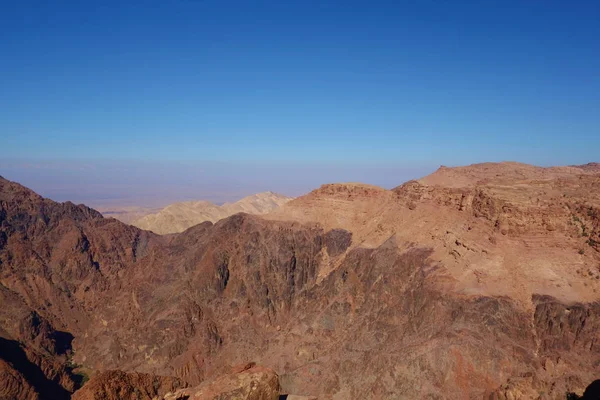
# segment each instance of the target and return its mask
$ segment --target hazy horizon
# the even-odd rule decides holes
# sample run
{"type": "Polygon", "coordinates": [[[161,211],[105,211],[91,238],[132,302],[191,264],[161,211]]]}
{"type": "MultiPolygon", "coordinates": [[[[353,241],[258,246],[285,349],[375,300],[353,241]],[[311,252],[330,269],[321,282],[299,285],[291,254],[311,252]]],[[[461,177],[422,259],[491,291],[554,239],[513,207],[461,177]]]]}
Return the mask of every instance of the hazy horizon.
{"type": "Polygon", "coordinates": [[[29,187],[40,194],[56,201],[70,201],[96,207],[124,206],[161,207],[174,202],[197,200],[207,200],[218,204],[237,200],[248,195],[268,191],[294,197],[304,194],[326,183],[343,182],[361,182],[391,188],[411,179],[415,179],[432,172],[440,166],[377,166],[311,165],[305,166],[292,164],[275,166],[254,164],[242,164],[236,165],[221,163],[212,164],[171,162],[153,163],[138,161],[117,161],[95,160],[85,161],[29,160],[1,159],[0,164],[0,175],[29,187]]]}
{"type": "MultiPolygon", "coordinates": [[[[249,195],[269,191],[292,197],[297,197],[328,183],[356,182],[370,184],[390,189],[412,179],[421,178],[437,170],[441,165],[412,167],[406,166],[372,166],[368,168],[360,167],[312,165],[308,166],[289,165],[277,168],[264,165],[235,165],[217,164],[210,166],[197,163],[163,163],[159,165],[138,161],[72,161],[68,162],[52,160],[36,161],[1,159],[0,164],[0,176],[28,187],[43,196],[59,202],[69,201],[84,204],[106,211],[113,207],[117,210],[128,207],[160,208],[176,202],[205,200],[218,204],[236,201],[249,195]],[[249,169],[253,169],[256,174],[249,174],[249,169]]],[[[596,160],[587,160],[573,165],[586,164],[596,160]]],[[[498,160],[493,163],[520,160],[498,160]]],[[[448,167],[460,166],[448,164],[448,167]]],[[[545,167],[554,165],[539,165],[545,167]]]]}
{"type": "Polygon", "coordinates": [[[543,166],[581,164],[596,160],[600,144],[600,4],[592,1],[573,4],[506,2],[484,6],[474,2],[264,2],[181,1],[139,2],[12,2],[4,4],[0,22],[0,141],[0,175],[20,182],[48,197],[95,205],[106,202],[153,206],[195,198],[221,202],[268,190],[296,197],[326,182],[359,181],[389,188],[431,172],[441,165],[465,165],[479,162],[511,160],[543,166]]]}

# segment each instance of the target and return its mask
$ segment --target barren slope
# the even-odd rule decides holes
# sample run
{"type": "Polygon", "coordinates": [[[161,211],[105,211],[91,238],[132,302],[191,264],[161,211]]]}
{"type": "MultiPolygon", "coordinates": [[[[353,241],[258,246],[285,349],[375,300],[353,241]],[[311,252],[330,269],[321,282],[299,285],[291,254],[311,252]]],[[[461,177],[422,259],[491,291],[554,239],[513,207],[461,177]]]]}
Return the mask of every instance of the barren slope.
{"type": "Polygon", "coordinates": [[[416,245],[433,249],[431,258],[442,265],[448,278],[448,287],[459,293],[506,296],[519,300],[525,306],[530,306],[532,294],[548,294],[566,301],[593,301],[598,299],[600,287],[600,258],[598,252],[598,215],[600,207],[600,169],[596,163],[581,167],[563,167],[543,168],[514,163],[491,163],[457,168],[441,168],[433,174],[417,181],[411,181],[392,190],[353,184],[326,185],[289,203],[265,217],[271,219],[318,223],[326,229],[343,228],[354,234],[353,247],[376,247],[393,236],[401,251],[416,245]]]}
{"type": "MultiPolygon", "coordinates": [[[[329,185],[289,203],[267,218],[238,214],[215,223],[201,223],[180,234],[163,237],[108,219],[85,207],[51,202],[16,184],[0,179],[0,286],[3,305],[0,309],[0,336],[18,349],[0,354],[0,374],[11,377],[0,388],[20,399],[65,397],[77,387],[77,370],[89,373],[118,369],[128,374],[112,373],[110,387],[136,393],[165,393],[173,381],[192,386],[230,370],[232,365],[254,360],[278,373],[283,394],[317,395],[319,399],[482,398],[564,398],[567,391],[581,392],[597,376],[600,359],[600,305],[597,292],[600,177],[593,165],[578,168],[582,173],[531,179],[495,178],[484,182],[478,165],[468,169],[468,183],[453,188],[440,177],[435,185],[410,182],[390,191],[366,185],[329,185]],[[29,361],[29,369],[16,368],[15,354],[29,361]]],[[[93,395],[100,376],[84,393],[93,395]]]]}
{"type": "Polygon", "coordinates": [[[273,210],[288,202],[291,198],[271,192],[265,192],[246,197],[234,203],[226,203],[220,206],[206,201],[195,201],[176,203],[170,205],[155,213],[146,215],[132,222],[132,225],[161,234],[182,232],[190,227],[206,221],[214,222],[239,212],[244,212],[250,214],[263,214],[273,210]]]}

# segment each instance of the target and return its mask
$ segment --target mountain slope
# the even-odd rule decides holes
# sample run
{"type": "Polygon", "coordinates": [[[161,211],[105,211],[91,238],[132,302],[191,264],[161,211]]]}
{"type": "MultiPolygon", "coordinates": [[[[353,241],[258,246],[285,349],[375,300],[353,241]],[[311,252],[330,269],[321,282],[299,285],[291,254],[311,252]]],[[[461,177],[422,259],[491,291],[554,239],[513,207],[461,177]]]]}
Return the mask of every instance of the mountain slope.
{"type": "Polygon", "coordinates": [[[417,181],[412,181],[391,190],[354,184],[326,185],[289,203],[264,217],[269,219],[319,223],[324,229],[341,228],[351,231],[354,236],[353,247],[377,247],[393,236],[401,251],[417,245],[433,249],[432,259],[442,264],[448,276],[448,283],[457,293],[508,296],[518,300],[525,306],[530,307],[532,294],[543,293],[568,301],[595,301],[600,291],[598,246],[600,229],[598,223],[600,204],[600,168],[578,167],[543,168],[512,163],[501,163],[455,168],[442,168],[433,174],[417,181]]]}
{"type": "Polygon", "coordinates": [[[292,199],[272,192],[265,192],[246,197],[234,203],[226,203],[220,206],[214,204],[207,201],[195,201],[176,203],[169,205],[156,213],[147,215],[132,222],[132,225],[161,234],[181,232],[193,226],[206,221],[214,222],[239,212],[243,212],[257,215],[266,213],[279,207],[292,199]]]}
{"type": "Polygon", "coordinates": [[[106,220],[97,212],[84,206],[77,206],[69,202],[60,204],[43,198],[23,187],[0,177],[0,322],[1,358],[4,362],[2,372],[11,376],[0,389],[0,393],[7,398],[24,399],[64,399],[78,386],[81,377],[69,361],[73,355],[73,338],[80,336],[93,319],[94,311],[103,295],[114,285],[118,286],[118,275],[154,244],[153,235],[113,220],[106,220]]]}
{"type": "MultiPolygon", "coordinates": [[[[564,398],[567,391],[581,392],[596,377],[600,356],[600,304],[598,300],[598,251],[600,176],[593,168],[580,168],[581,173],[544,179],[523,177],[481,182],[475,165],[466,175],[476,175],[475,185],[426,184],[413,181],[391,190],[358,184],[327,185],[263,217],[238,214],[214,223],[204,222],[176,235],[160,236],[100,216],[86,207],[51,202],[14,183],[0,180],[0,279],[5,307],[0,308],[0,335],[31,350],[30,362],[42,365],[35,353],[58,365],[44,379],[59,383],[68,394],[77,387],[75,372],[118,371],[145,373],[142,384],[169,382],[168,375],[191,387],[230,370],[232,365],[255,361],[278,373],[283,394],[317,395],[319,399],[472,398],[514,398],[519,392],[527,397],[564,398]]],[[[7,355],[0,354],[0,372],[13,377],[5,389],[31,399],[30,392],[46,395],[57,387],[37,384],[34,377],[18,372],[7,355]]],[[[164,393],[160,387],[152,387],[153,393],[164,393]]]]}

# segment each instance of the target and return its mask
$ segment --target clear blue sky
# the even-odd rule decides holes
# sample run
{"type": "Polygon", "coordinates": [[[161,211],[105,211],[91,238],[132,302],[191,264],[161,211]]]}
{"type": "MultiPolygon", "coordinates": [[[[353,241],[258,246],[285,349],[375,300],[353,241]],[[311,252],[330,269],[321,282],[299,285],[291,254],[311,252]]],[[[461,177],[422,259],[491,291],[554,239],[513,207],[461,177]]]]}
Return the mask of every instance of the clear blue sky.
{"type": "Polygon", "coordinates": [[[159,173],[167,183],[205,189],[187,192],[178,186],[166,190],[175,197],[214,196],[226,192],[240,194],[268,188],[296,194],[329,180],[362,180],[390,187],[438,167],[485,161],[513,160],[543,165],[584,163],[600,157],[600,1],[410,1],[231,1],[193,0],[97,1],[19,1],[0,1],[0,173],[62,200],[101,184],[90,198],[132,182],[148,182],[145,191],[162,182],[154,178],[159,173]],[[74,179],[72,171],[92,165],[94,170],[74,179]],[[208,183],[216,179],[221,183],[220,193],[208,183]],[[122,172],[103,173],[116,163],[122,172]]]}

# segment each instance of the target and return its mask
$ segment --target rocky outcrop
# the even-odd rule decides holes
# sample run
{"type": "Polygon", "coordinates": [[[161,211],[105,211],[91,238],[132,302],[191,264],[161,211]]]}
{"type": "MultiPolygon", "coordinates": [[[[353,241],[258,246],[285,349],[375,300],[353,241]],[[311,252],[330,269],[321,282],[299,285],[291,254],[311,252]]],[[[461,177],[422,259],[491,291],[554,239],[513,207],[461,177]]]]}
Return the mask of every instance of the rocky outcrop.
{"type": "Polygon", "coordinates": [[[73,400],[152,400],[186,386],[179,378],[139,373],[127,373],[120,371],[106,371],[95,375],[79,390],[72,397],[73,400]]]}
{"type": "Polygon", "coordinates": [[[2,359],[0,359],[0,399],[29,400],[36,400],[40,399],[38,391],[31,385],[29,381],[32,377],[27,377],[13,367],[13,365],[2,359]]]}
{"type": "MultiPolygon", "coordinates": [[[[466,184],[446,186],[414,181],[392,191],[358,184],[329,185],[289,203],[272,216],[260,217],[240,213],[215,223],[205,222],[176,235],[158,236],[104,217],[86,207],[51,202],[13,183],[0,180],[0,302],[0,334],[16,351],[0,354],[0,370],[7,382],[0,390],[24,398],[66,398],[79,387],[78,373],[100,372],[76,396],[102,394],[112,396],[165,396],[168,380],[154,388],[154,377],[172,377],[204,390],[221,377],[224,386],[240,383],[229,372],[230,366],[251,359],[277,372],[281,392],[324,399],[471,398],[531,396],[559,398],[568,392],[581,393],[595,377],[599,360],[598,327],[599,255],[586,241],[597,236],[598,177],[590,173],[575,174],[577,167],[555,179],[543,172],[536,180],[509,181],[470,170],[466,184]]],[[[527,177],[521,169],[510,174],[527,177]]]]}
{"type": "Polygon", "coordinates": [[[40,353],[17,342],[0,337],[0,374],[2,378],[0,382],[0,398],[20,400],[31,399],[49,399],[64,400],[69,399],[71,394],[76,387],[75,377],[65,365],[50,355],[40,353]]]}
{"type": "Polygon", "coordinates": [[[161,399],[166,400],[182,400],[187,399],[210,400],[278,400],[280,396],[279,376],[272,370],[261,366],[250,364],[241,369],[207,382],[203,382],[201,385],[191,388],[183,389],[166,395],[161,399]]]}
{"type": "MultiPolygon", "coordinates": [[[[540,392],[533,387],[533,380],[532,375],[524,378],[512,378],[505,384],[500,387],[489,396],[489,400],[507,400],[530,399],[540,399],[546,394],[542,391],[540,392]]],[[[562,396],[561,399],[563,399],[567,396],[562,396]]]]}

